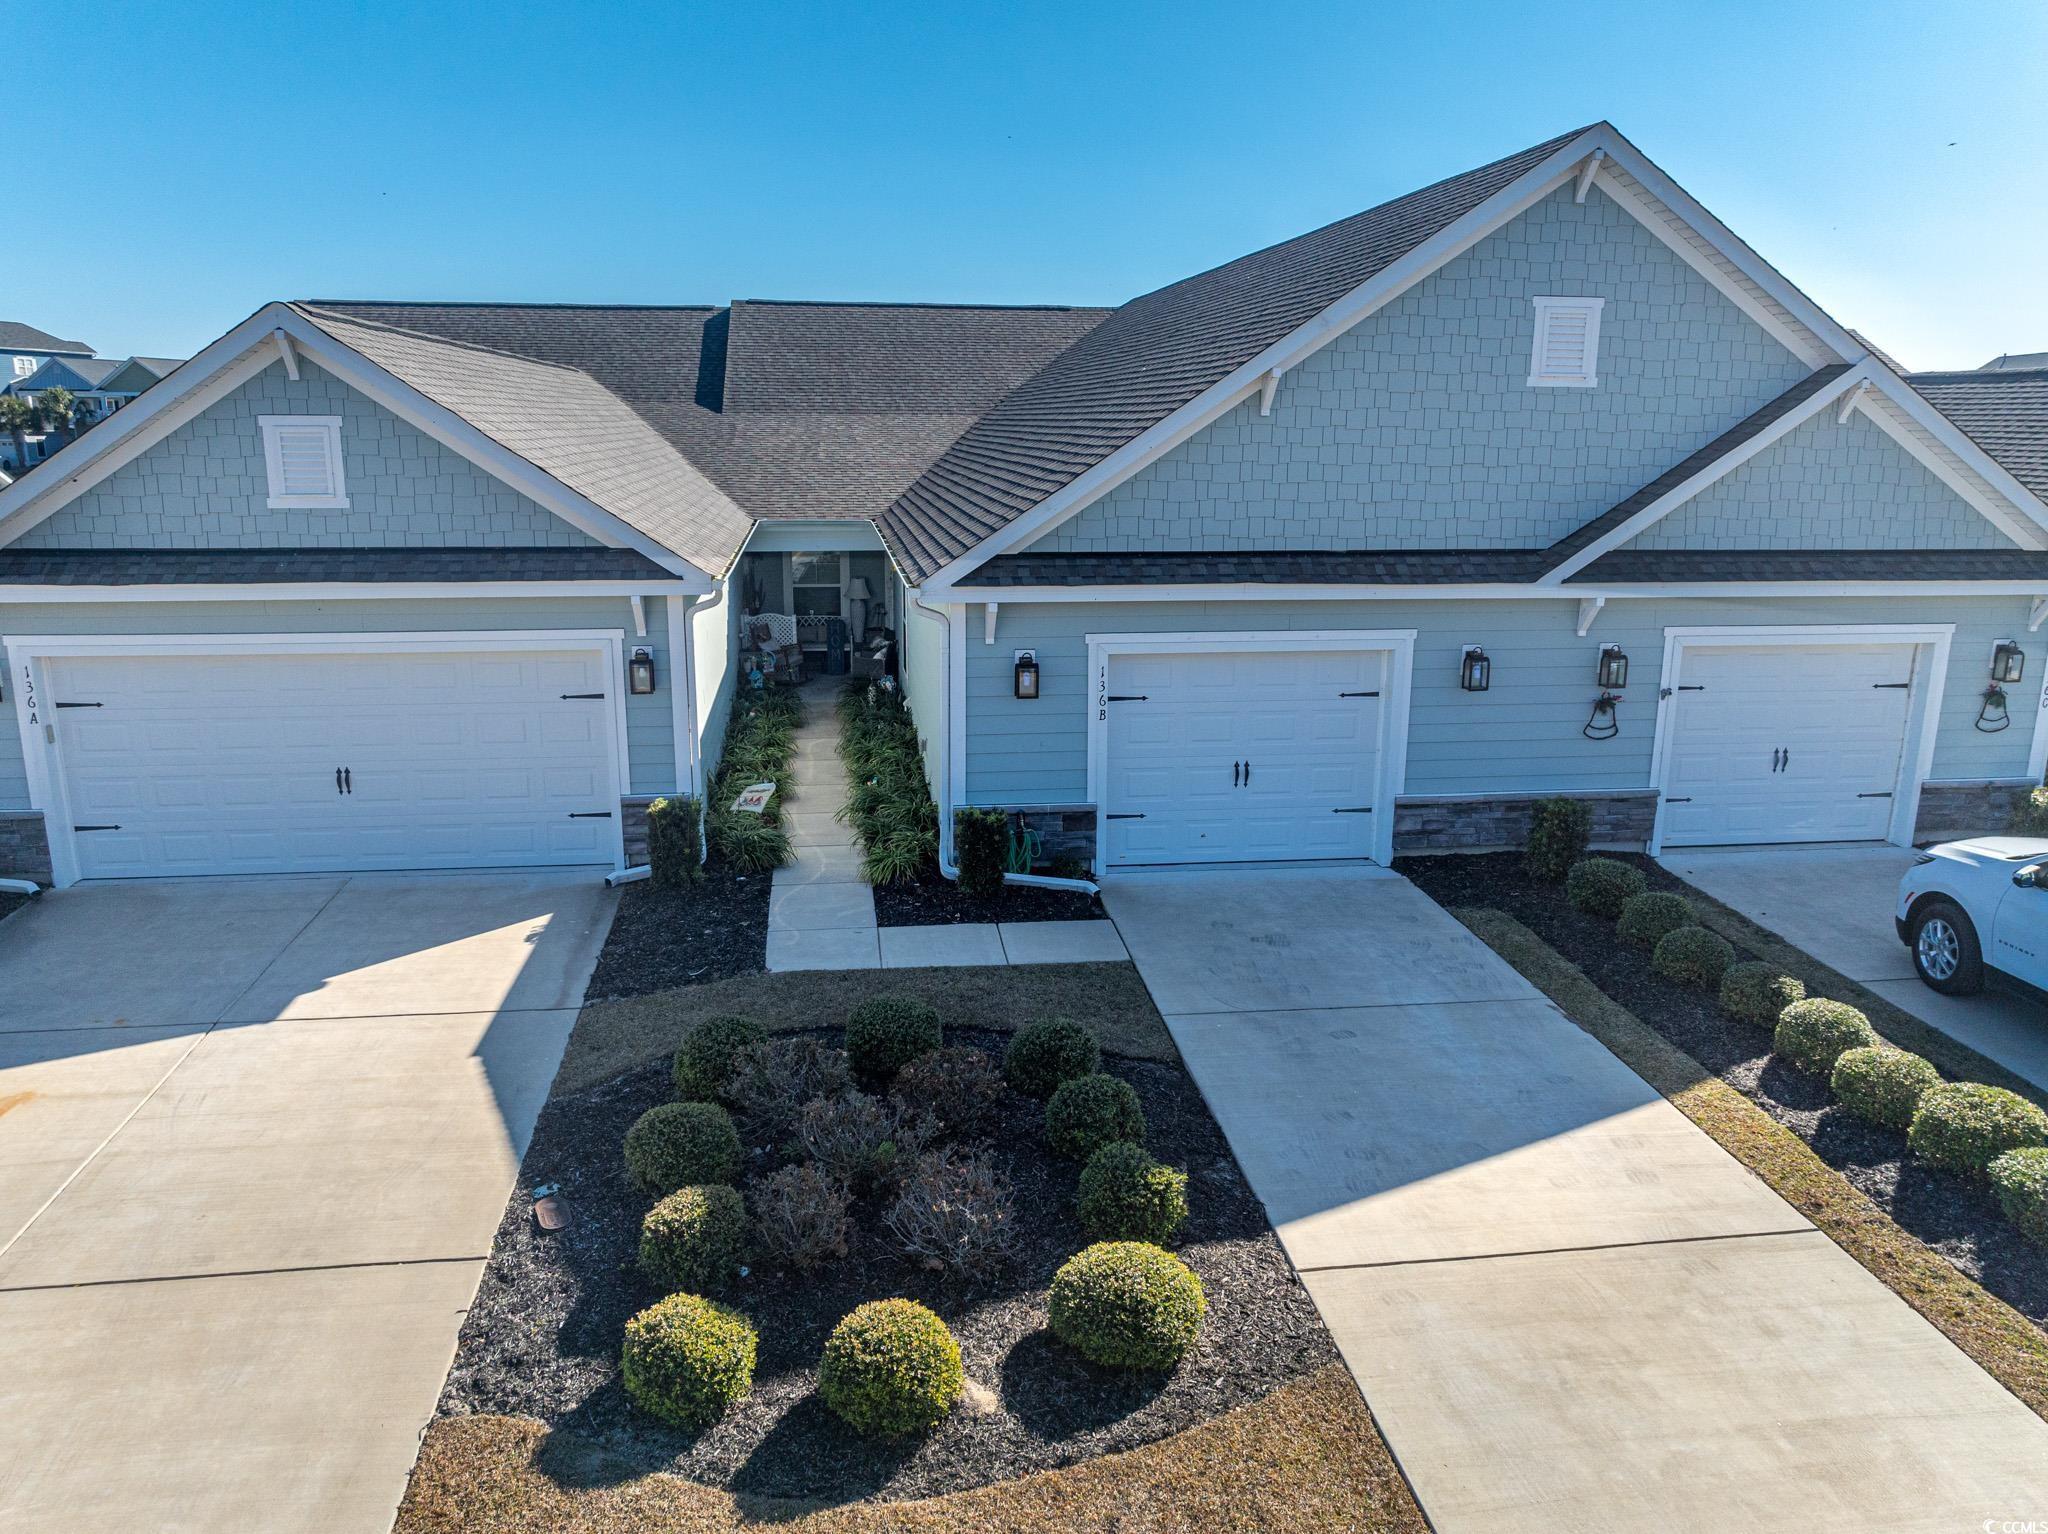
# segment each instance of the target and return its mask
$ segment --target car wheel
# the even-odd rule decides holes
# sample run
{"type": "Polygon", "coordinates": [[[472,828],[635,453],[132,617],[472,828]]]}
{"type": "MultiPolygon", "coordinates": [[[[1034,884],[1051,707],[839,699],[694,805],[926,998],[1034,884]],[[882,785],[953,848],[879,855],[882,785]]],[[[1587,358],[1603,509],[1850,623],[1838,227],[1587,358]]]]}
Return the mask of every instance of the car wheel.
{"type": "Polygon", "coordinates": [[[1911,926],[1911,950],[1917,974],[1932,990],[1953,995],[1975,994],[1982,989],[1983,975],[1980,945],[1971,921],[1956,905],[1943,899],[1925,903],[1913,916],[1911,926]]]}

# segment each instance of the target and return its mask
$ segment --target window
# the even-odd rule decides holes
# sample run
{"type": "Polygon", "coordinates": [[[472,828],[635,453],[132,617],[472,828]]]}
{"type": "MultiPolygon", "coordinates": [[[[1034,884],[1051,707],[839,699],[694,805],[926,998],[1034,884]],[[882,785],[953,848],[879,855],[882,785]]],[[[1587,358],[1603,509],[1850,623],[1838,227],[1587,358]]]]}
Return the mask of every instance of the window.
{"type": "Polygon", "coordinates": [[[340,441],[340,418],[315,416],[259,416],[268,476],[268,506],[274,509],[334,509],[347,507],[340,441]]]}
{"type": "Polygon", "coordinates": [[[35,357],[18,355],[13,357],[13,373],[16,378],[23,378],[32,374],[37,369],[37,361],[35,357]]]}
{"type": "Polygon", "coordinates": [[[839,616],[843,615],[842,594],[843,555],[836,552],[810,553],[798,552],[791,555],[792,607],[797,616],[839,616]]]}
{"type": "Polygon", "coordinates": [[[1593,387],[1597,382],[1597,360],[1600,320],[1604,299],[1590,298],[1535,297],[1535,330],[1529,386],[1593,387]]]}

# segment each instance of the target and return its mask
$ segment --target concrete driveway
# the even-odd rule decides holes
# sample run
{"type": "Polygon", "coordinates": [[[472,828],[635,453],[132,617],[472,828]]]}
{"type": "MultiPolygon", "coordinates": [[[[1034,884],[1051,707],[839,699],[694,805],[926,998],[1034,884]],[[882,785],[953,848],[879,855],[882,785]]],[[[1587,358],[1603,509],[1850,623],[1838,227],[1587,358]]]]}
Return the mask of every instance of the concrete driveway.
{"type": "Polygon", "coordinates": [[[1668,870],[1881,997],[2037,1085],[2048,1089],[2048,1006],[1994,994],[1954,998],[1935,992],[1918,980],[1908,950],[1897,938],[1892,920],[1899,878],[1917,854],[1908,848],[1863,845],[1677,850],[1658,859],[1668,870]]]}
{"type": "Polygon", "coordinates": [[[1146,873],[1113,880],[1104,898],[1182,1052],[1437,1530],[1495,1531],[1961,1530],[2038,1513],[2048,1427],[1409,883],[1385,870],[1146,873]]]}
{"type": "Polygon", "coordinates": [[[616,901],[594,870],[549,872],[173,881],[90,885],[48,895],[0,925],[0,1529],[57,1533],[247,1530],[380,1534],[389,1527],[532,1127],[555,1070],[616,901]]]}

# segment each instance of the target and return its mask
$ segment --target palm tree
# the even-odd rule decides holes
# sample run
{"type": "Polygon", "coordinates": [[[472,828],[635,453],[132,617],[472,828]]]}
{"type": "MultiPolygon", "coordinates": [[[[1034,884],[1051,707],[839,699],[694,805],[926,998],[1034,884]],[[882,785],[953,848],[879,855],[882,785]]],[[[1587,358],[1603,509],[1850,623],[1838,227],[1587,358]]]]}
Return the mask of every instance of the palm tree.
{"type": "Polygon", "coordinates": [[[29,399],[15,395],[0,395],[0,432],[5,432],[11,442],[17,471],[25,471],[28,467],[26,437],[28,432],[35,429],[39,423],[40,415],[36,405],[29,399]]]}
{"type": "Polygon", "coordinates": [[[72,440],[76,434],[73,417],[78,401],[71,391],[60,386],[55,386],[41,391],[35,396],[38,412],[46,428],[58,436],[60,446],[72,440]]]}

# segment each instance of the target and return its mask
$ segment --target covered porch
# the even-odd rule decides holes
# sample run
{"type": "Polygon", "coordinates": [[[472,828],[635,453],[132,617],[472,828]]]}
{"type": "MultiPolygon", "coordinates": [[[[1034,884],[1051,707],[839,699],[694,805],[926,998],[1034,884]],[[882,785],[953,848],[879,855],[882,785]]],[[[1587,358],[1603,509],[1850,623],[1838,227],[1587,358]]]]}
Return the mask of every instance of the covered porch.
{"type": "Polygon", "coordinates": [[[807,677],[894,675],[900,600],[890,563],[874,526],[862,519],[763,521],[751,539],[735,576],[742,612],[741,659],[796,674],[775,680],[802,680],[807,677]],[[769,642],[758,642],[763,624],[771,627],[769,642]],[[793,641],[797,656],[786,655],[793,641]]]}

